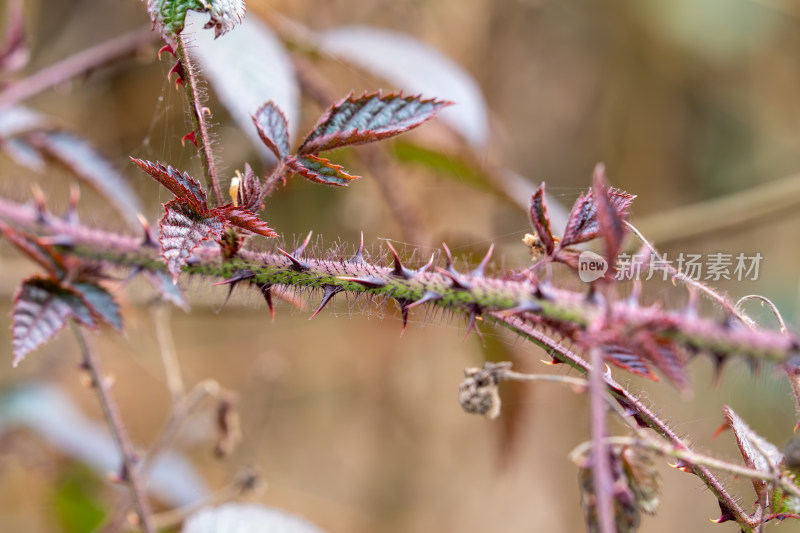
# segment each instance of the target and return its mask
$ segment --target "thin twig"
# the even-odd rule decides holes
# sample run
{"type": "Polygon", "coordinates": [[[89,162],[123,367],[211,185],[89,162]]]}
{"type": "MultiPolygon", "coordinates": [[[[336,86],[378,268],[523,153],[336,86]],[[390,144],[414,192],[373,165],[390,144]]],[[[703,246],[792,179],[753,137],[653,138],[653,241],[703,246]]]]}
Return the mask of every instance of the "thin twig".
{"type": "Polygon", "coordinates": [[[123,468],[120,476],[129,486],[141,527],[145,533],[154,533],[155,529],[152,522],[151,512],[146,494],[145,485],[140,476],[136,455],[116,405],[110,393],[106,379],[99,366],[98,360],[77,323],[71,322],[72,331],[78,342],[83,358],[83,365],[90,375],[108,425],[122,457],[123,468]]]}
{"type": "Polygon", "coordinates": [[[603,382],[603,370],[604,366],[602,350],[598,347],[592,347],[590,351],[591,368],[589,374],[590,409],[591,417],[591,436],[595,445],[592,449],[591,457],[595,502],[600,533],[616,533],[612,499],[613,483],[606,439],[606,425],[605,386],[603,382]]]}
{"type": "Polygon", "coordinates": [[[32,75],[12,84],[0,92],[0,109],[16,104],[45,90],[109,63],[133,54],[138,50],[154,42],[159,35],[147,27],[111,39],[80,52],[41,70],[32,75]]]}
{"type": "Polygon", "coordinates": [[[221,206],[224,202],[215,161],[212,149],[207,118],[211,111],[203,105],[205,96],[200,87],[200,79],[197,73],[197,69],[190,56],[187,44],[187,39],[182,32],[177,38],[178,43],[175,54],[182,67],[182,78],[188,103],[190,108],[193,128],[195,135],[195,142],[200,149],[201,158],[207,180],[211,185],[216,204],[221,206]]]}

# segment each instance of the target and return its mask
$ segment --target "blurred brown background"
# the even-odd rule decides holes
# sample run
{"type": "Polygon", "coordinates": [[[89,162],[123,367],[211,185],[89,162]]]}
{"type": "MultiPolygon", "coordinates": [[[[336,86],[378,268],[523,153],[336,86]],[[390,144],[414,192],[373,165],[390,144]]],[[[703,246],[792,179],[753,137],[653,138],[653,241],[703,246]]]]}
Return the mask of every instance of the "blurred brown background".
{"type": "MultiPolygon", "coordinates": [[[[287,17],[313,30],[355,23],[394,29],[413,35],[454,59],[480,82],[491,114],[492,142],[488,152],[464,156],[465,149],[434,143],[448,165],[398,160],[396,144],[386,150],[407,202],[417,207],[427,241],[402,243],[402,228],[389,216],[374,180],[352,152],[341,154],[349,169],[366,176],[346,189],[333,189],[293,180],[269,201],[264,218],[290,240],[312,229],[327,242],[356,243],[361,229],[377,254],[380,238],[395,238],[408,248],[437,246],[442,240],[475,259],[494,241],[498,247],[497,264],[518,268],[529,260],[520,240],[529,227],[525,213],[465,175],[475,161],[516,171],[534,182],[546,181],[550,197],[568,206],[589,182],[594,163],[605,161],[612,184],[638,195],[632,219],[668,253],[762,253],[759,281],[719,284],[734,299],[756,292],[771,298],[793,325],[797,320],[800,216],[792,202],[742,223],[738,217],[754,209],[743,195],[724,216],[714,215],[715,232],[699,232],[673,209],[772,184],[790,191],[800,164],[800,6],[778,0],[532,0],[248,1],[248,17],[287,17]]],[[[414,312],[404,337],[395,305],[376,306],[341,298],[309,324],[308,314],[279,303],[274,324],[256,294],[239,294],[220,311],[226,289],[189,279],[193,311],[172,313],[171,327],[187,384],[211,377],[239,395],[245,443],[222,462],[212,458],[211,405],[189,424],[176,449],[189,457],[212,489],[223,486],[244,465],[257,465],[269,486],[252,499],[300,514],[330,532],[571,532],[583,529],[575,469],[566,455],[588,436],[587,398],[553,384],[506,388],[505,414],[492,422],[463,414],[456,400],[463,369],[489,358],[513,358],[518,371],[567,373],[541,365],[542,352],[486,327],[487,348],[466,331],[461,318],[414,312]]],[[[171,62],[155,60],[156,45],[135,57],[38,95],[25,103],[86,137],[129,178],[154,221],[168,195],[128,164],[129,154],[200,173],[193,149],[181,147],[179,138],[189,130],[182,95],[165,80],[171,62]]],[[[729,365],[718,388],[711,387],[710,363],[702,358],[690,364],[695,396],[686,399],[667,383],[630,383],[700,449],[733,460],[738,456],[732,435],[710,438],[723,419],[721,405],[731,405],[758,432],[782,447],[796,422],[788,385],[769,367],[754,377],[740,361],[729,365]]],[[[0,436],[0,530],[13,532],[68,531],[63,502],[65,488],[75,486],[97,508],[111,507],[118,495],[29,431],[10,431],[0,436]]],[[[151,315],[141,291],[125,291],[126,338],[107,331],[93,338],[108,370],[116,376],[115,392],[135,442],[145,445],[154,439],[170,408],[151,315]]],[[[149,24],[143,3],[132,0],[57,1],[25,1],[32,56],[28,74],[113,36],[149,24]]],[[[0,327],[0,386],[7,390],[33,380],[57,381],[91,417],[101,418],[94,396],[79,385],[76,346],[67,333],[29,356],[19,369],[11,370],[10,331],[0,327]]],[[[715,499],[696,478],[665,467],[662,505],[656,517],[645,517],[642,531],[734,531],[736,526],[708,524],[720,514],[715,499]]],[[[60,169],[38,176],[0,155],[0,193],[27,200],[32,183],[42,184],[57,212],[64,204],[71,177],[60,169]]],[[[212,96],[219,155],[231,175],[247,160],[262,169],[253,147],[212,96]]],[[[309,60],[339,94],[382,87],[380,80],[344,63],[309,60]]],[[[0,316],[8,316],[14,287],[32,267],[0,242],[0,316]]],[[[82,219],[87,223],[122,229],[107,206],[83,186],[82,219]]],[[[677,307],[684,302],[686,291],[663,284],[648,296],[677,307]]],[[[301,102],[302,132],[312,125],[322,109],[307,97],[301,102]]],[[[745,506],[755,499],[747,483],[737,483],[745,506]]],[[[430,143],[424,128],[400,142],[430,143]]],[[[772,326],[768,312],[755,307],[755,317],[772,326]]]]}

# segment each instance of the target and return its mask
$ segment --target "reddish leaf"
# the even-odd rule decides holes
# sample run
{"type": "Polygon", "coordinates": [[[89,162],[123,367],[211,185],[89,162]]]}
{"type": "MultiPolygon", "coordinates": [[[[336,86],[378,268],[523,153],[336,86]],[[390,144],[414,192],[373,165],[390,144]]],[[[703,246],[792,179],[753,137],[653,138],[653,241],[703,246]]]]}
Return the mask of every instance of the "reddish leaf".
{"type": "MultiPolygon", "coordinates": [[[[575,203],[570,213],[565,232],[560,244],[560,248],[588,241],[595,238],[600,234],[601,228],[598,219],[598,210],[594,195],[594,191],[590,190],[587,194],[582,194],[575,203]]],[[[610,206],[620,219],[625,220],[628,215],[628,210],[635,196],[613,188],[607,188],[606,195],[610,206]]]]}
{"type": "Polygon", "coordinates": [[[378,92],[356,98],[352,94],[330,108],[323,116],[298,150],[298,154],[313,154],[343,146],[370,142],[393,136],[418,126],[436,115],[439,110],[452,103],[433,99],[423,99],[419,96],[410,96],[406,97],[399,93],[391,93],[385,96],[378,92]]]}
{"type": "Polygon", "coordinates": [[[178,198],[188,201],[198,213],[207,211],[207,198],[205,193],[198,182],[185,172],[182,174],[177,170],[157,162],[155,163],[131,157],[131,160],[138,166],[158,181],[178,198]]]}
{"type": "Polygon", "coordinates": [[[657,376],[653,372],[651,368],[651,363],[636,351],[624,346],[618,345],[603,345],[604,355],[607,361],[622,369],[640,376],[648,378],[655,381],[659,381],[657,376]]]}
{"type": "Polygon", "coordinates": [[[623,219],[612,203],[609,189],[606,184],[605,173],[605,166],[599,162],[594,169],[592,193],[597,205],[597,218],[605,249],[605,259],[610,265],[614,265],[626,231],[623,219]]]}
{"type": "Polygon", "coordinates": [[[545,199],[545,184],[543,181],[540,186],[532,196],[529,211],[530,220],[548,256],[552,255],[555,247],[550,225],[550,220],[547,211],[545,199]]]}
{"type": "Polygon", "coordinates": [[[688,382],[685,370],[685,362],[677,345],[673,342],[669,340],[663,340],[657,341],[647,332],[643,332],[640,336],[633,340],[642,353],[650,362],[656,368],[679,389],[684,390],[688,387],[688,382]]]}
{"type": "Polygon", "coordinates": [[[214,209],[208,212],[209,215],[214,215],[225,219],[229,224],[248,231],[267,237],[274,237],[278,235],[256,214],[244,208],[235,206],[231,204],[214,209]]]}
{"type": "Polygon", "coordinates": [[[95,323],[91,312],[82,298],[72,290],[64,287],[55,279],[36,276],[25,280],[14,298],[14,308],[12,314],[12,322],[14,357],[13,365],[17,366],[29,352],[50,339],[65,326],[68,318],[74,318],[88,327],[94,327],[95,323]]]}
{"type": "Polygon", "coordinates": [[[120,332],[122,329],[122,320],[119,306],[112,295],[106,289],[94,282],[83,281],[81,282],[73,282],[70,287],[81,296],[91,311],[93,316],[100,319],[112,326],[120,332]]]}
{"type": "Polygon", "coordinates": [[[312,155],[292,157],[287,161],[288,168],[292,171],[295,172],[312,181],[325,184],[341,186],[349,185],[350,181],[358,178],[359,176],[351,175],[345,172],[342,166],[334,164],[327,159],[322,158],[312,155]]]}
{"type": "Polygon", "coordinates": [[[290,144],[287,119],[283,113],[272,100],[271,100],[259,108],[252,118],[261,139],[264,143],[275,155],[279,161],[286,159],[289,154],[290,144]]]}
{"type": "Polygon", "coordinates": [[[63,278],[66,273],[66,268],[64,264],[62,256],[50,246],[40,243],[37,237],[20,232],[0,222],[0,234],[3,234],[13,245],[56,277],[63,278]]]}
{"type": "Polygon", "coordinates": [[[241,176],[236,195],[238,205],[248,210],[256,212],[262,208],[261,201],[261,183],[254,173],[250,165],[246,163],[244,176],[241,176]]]}
{"type": "Polygon", "coordinates": [[[162,256],[165,260],[169,271],[173,279],[173,283],[177,283],[177,279],[181,269],[196,248],[204,241],[210,239],[219,240],[224,228],[224,220],[217,215],[199,214],[193,204],[182,199],[175,199],[165,205],[166,212],[160,221],[160,234],[159,239],[162,249],[162,256]]]}

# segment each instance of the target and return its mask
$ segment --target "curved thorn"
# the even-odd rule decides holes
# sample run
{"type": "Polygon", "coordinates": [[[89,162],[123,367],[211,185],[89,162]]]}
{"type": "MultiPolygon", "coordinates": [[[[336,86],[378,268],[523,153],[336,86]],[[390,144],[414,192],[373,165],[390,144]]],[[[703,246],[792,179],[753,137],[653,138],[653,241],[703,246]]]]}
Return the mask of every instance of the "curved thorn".
{"type": "Polygon", "coordinates": [[[272,322],[274,320],[274,310],[271,291],[271,285],[266,283],[264,284],[258,285],[258,287],[264,297],[269,308],[272,322]]]}
{"type": "Polygon", "coordinates": [[[387,241],[387,245],[392,253],[394,260],[394,268],[391,275],[405,279],[411,278],[414,274],[414,272],[405,267],[400,260],[398,255],[391,243],[387,241]]]}
{"type": "Polygon", "coordinates": [[[212,284],[212,286],[229,285],[234,285],[244,280],[250,279],[256,276],[251,270],[245,269],[239,269],[234,271],[231,277],[223,281],[216,283],[212,284]]]}
{"type": "Polygon", "coordinates": [[[160,246],[155,240],[152,235],[150,225],[148,221],[143,214],[137,213],[137,218],[141,225],[143,230],[144,235],[142,241],[142,245],[161,249],[160,246]]]}
{"type": "Polygon", "coordinates": [[[365,277],[340,277],[342,276],[336,278],[344,281],[356,283],[361,285],[367,288],[379,288],[385,286],[386,282],[379,278],[371,276],[365,277]]]}
{"type": "Polygon", "coordinates": [[[306,237],[302,243],[295,249],[292,255],[297,256],[302,256],[306,249],[310,241],[313,232],[314,231],[309,231],[306,237]]]}
{"type": "Polygon", "coordinates": [[[444,275],[449,278],[452,282],[453,287],[457,289],[469,290],[471,288],[471,284],[465,280],[461,279],[460,275],[454,270],[452,268],[448,269],[444,269],[440,267],[436,267],[436,271],[444,275]]]}
{"type": "Polygon", "coordinates": [[[492,255],[494,247],[494,243],[492,243],[489,248],[486,254],[479,264],[472,273],[472,277],[483,277],[485,269],[492,255]]]}
{"type": "Polygon", "coordinates": [[[406,330],[408,318],[408,312],[410,301],[404,298],[394,298],[400,309],[402,316],[402,328],[400,336],[402,337],[406,330]]]}
{"type": "Polygon", "coordinates": [[[191,142],[195,147],[199,147],[196,139],[196,135],[195,131],[191,131],[185,135],[181,138],[181,143],[184,147],[187,140],[191,142]]]}
{"type": "Polygon", "coordinates": [[[364,235],[362,230],[360,237],[360,243],[358,249],[355,253],[350,260],[351,263],[364,263],[363,251],[364,247],[364,235]]]}
{"type": "Polygon", "coordinates": [[[427,264],[417,270],[417,273],[424,273],[428,271],[430,269],[434,262],[435,257],[435,253],[436,252],[432,253],[430,258],[427,264]]]}
{"type": "Polygon", "coordinates": [[[334,296],[343,290],[343,288],[339,286],[333,285],[324,285],[324,293],[321,302],[316,310],[309,319],[310,320],[317,316],[322,309],[329,303],[334,296]]]}
{"type": "Polygon", "coordinates": [[[46,197],[42,188],[35,182],[31,187],[34,204],[37,211],[37,221],[43,223],[47,220],[47,214],[46,197]]]}
{"type": "Polygon", "coordinates": [[[446,263],[445,270],[450,270],[453,264],[452,254],[451,253],[449,247],[443,241],[442,246],[445,252],[446,258],[446,263]]]}
{"type": "Polygon", "coordinates": [[[418,306],[429,302],[438,300],[442,298],[442,295],[434,291],[429,290],[424,293],[420,299],[408,304],[406,309],[411,309],[418,306]]]}
{"type": "Polygon", "coordinates": [[[175,57],[177,58],[177,57],[171,45],[167,44],[166,43],[158,52],[158,58],[160,61],[161,57],[161,53],[167,52],[171,54],[175,57]]]}
{"type": "Polygon", "coordinates": [[[70,184],[68,209],[63,219],[70,224],[77,225],[79,221],[77,209],[80,198],[80,189],[74,182],[70,184]]]}
{"type": "Polygon", "coordinates": [[[291,261],[292,268],[298,271],[305,271],[309,269],[308,265],[300,261],[291,254],[282,249],[278,248],[277,250],[291,261]]]}
{"type": "Polygon", "coordinates": [[[485,345],[485,340],[481,332],[476,323],[480,315],[480,311],[477,307],[473,307],[470,311],[468,322],[467,330],[465,336],[465,340],[473,330],[476,332],[482,343],[485,345]]]}

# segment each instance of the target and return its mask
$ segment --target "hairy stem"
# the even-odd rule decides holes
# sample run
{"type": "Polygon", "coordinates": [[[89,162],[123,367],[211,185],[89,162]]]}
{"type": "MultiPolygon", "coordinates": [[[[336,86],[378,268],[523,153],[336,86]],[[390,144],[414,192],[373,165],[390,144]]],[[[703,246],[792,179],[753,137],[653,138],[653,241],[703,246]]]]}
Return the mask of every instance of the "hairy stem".
{"type": "Polygon", "coordinates": [[[178,44],[175,53],[182,67],[182,78],[188,103],[190,108],[195,142],[200,149],[201,158],[207,180],[210,184],[215,198],[216,205],[222,205],[224,202],[211,143],[207,118],[210,114],[210,110],[204,106],[205,97],[199,85],[200,81],[197,75],[197,67],[193,63],[187,48],[186,38],[182,32],[177,37],[178,44]]]}
{"type": "Polygon", "coordinates": [[[614,517],[612,491],[613,493],[613,483],[606,439],[606,407],[604,399],[603,366],[603,355],[601,349],[596,346],[589,350],[592,365],[589,374],[590,409],[591,419],[591,434],[594,445],[591,452],[591,466],[593,473],[593,484],[599,528],[600,533],[616,533],[614,517]]]}
{"type": "Polygon", "coordinates": [[[79,326],[71,321],[72,330],[78,342],[83,358],[83,365],[90,375],[92,384],[96,391],[107,423],[122,457],[122,469],[121,478],[128,484],[141,527],[145,533],[155,533],[149,504],[147,499],[145,485],[141,478],[137,463],[137,457],[118,410],[117,406],[110,393],[106,378],[100,369],[98,360],[79,326]]]}

